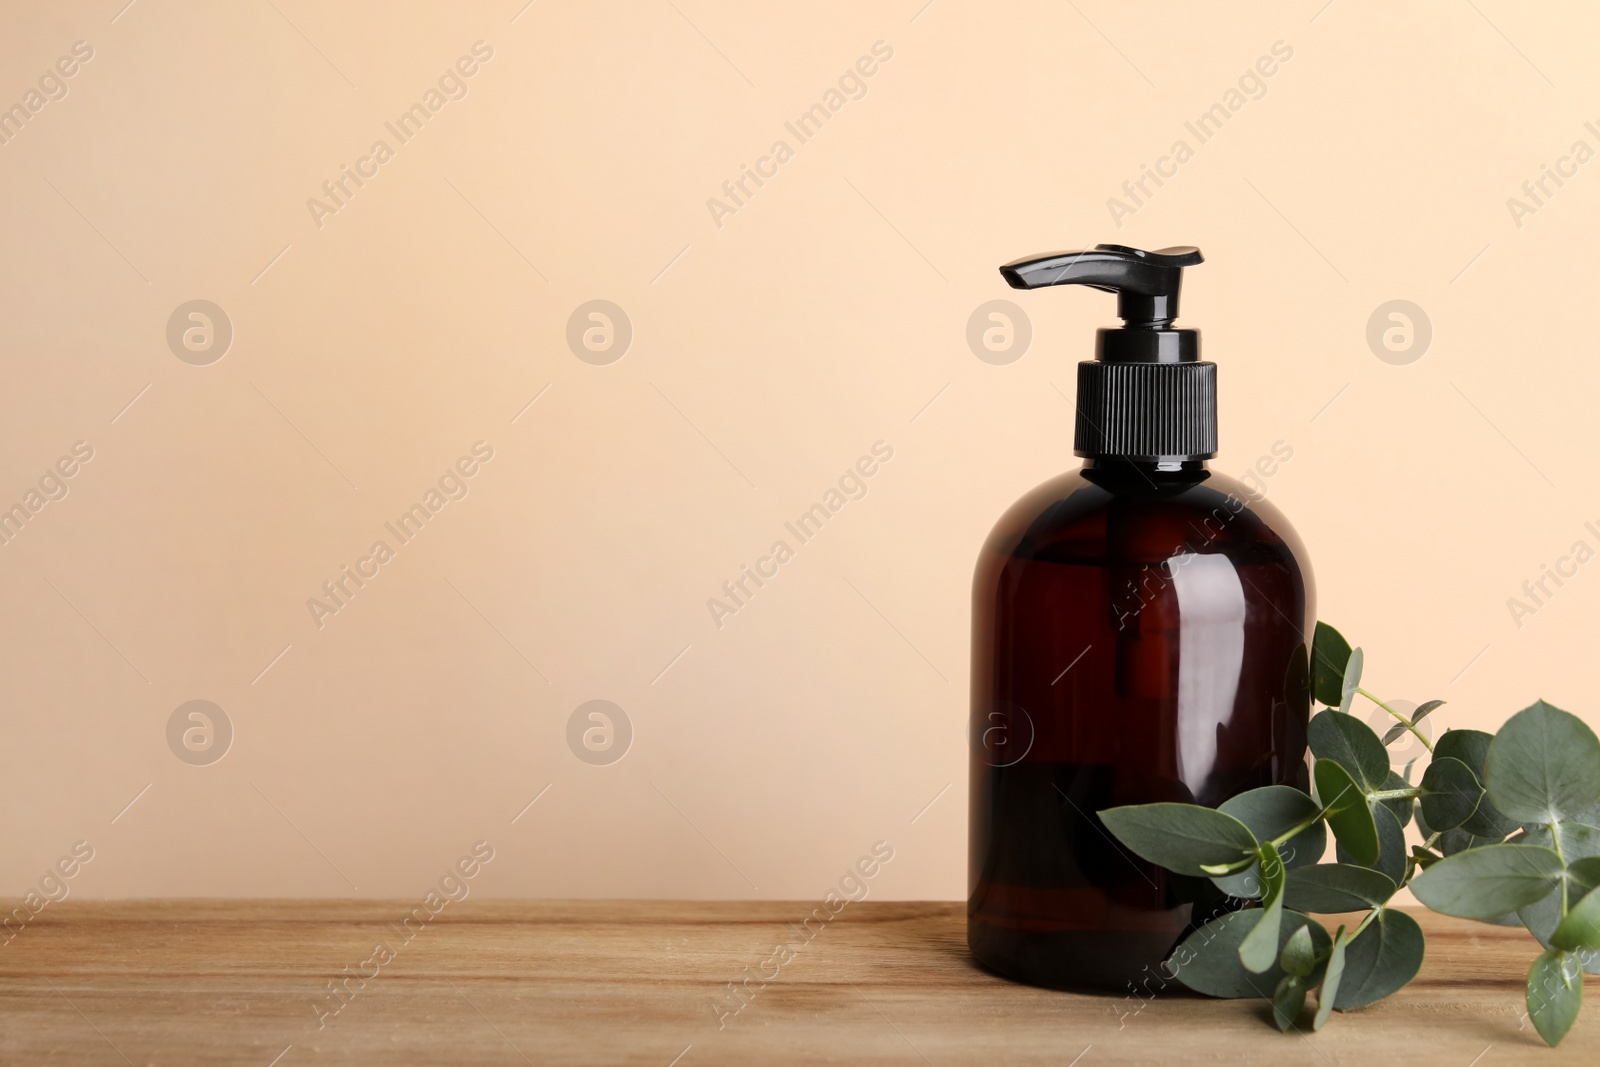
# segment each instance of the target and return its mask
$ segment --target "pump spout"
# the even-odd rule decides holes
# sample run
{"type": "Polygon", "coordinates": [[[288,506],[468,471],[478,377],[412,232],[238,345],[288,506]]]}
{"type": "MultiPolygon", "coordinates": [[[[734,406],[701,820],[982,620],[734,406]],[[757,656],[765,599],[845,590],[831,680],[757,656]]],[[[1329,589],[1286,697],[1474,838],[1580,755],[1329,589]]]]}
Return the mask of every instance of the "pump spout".
{"type": "Polygon", "coordinates": [[[1183,268],[1204,262],[1199,250],[1191,246],[1177,246],[1151,252],[1113,244],[1101,244],[1090,250],[1057,252],[1025,257],[1006,264],[999,269],[1010,287],[1030,290],[1053,285],[1077,284],[1119,294],[1119,315],[1128,329],[1167,329],[1177,316],[1183,268]]]}

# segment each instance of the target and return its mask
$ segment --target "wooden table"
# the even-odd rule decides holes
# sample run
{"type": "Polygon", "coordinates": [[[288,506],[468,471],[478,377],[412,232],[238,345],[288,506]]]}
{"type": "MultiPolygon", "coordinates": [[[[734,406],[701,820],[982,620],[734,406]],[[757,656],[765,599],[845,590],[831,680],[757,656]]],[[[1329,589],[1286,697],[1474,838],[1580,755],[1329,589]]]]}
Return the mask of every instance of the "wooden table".
{"type": "Polygon", "coordinates": [[[512,902],[469,899],[445,907],[405,941],[398,922],[415,903],[359,901],[69,901],[48,906],[0,950],[0,1062],[7,1064],[232,1064],[289,1067],[312,1063],[701,1065],[713,1063],[1082,1064],[1295,1063],[1370,1067],[1403,1061],[1455,1065],[1595,1063],[1600,1035],[1600,983],[1589,982],[1590,1006],[1558,1051],[1547,1050],[1523,1018],[1523,975],[1537,949],[1526,933],[1420,913],[1430,943],[1420,978],[1390,1001],[1336,1018],[1323,1033],[1280,1035],[1265,1023],[1262,1005],[1178,996],[1151,1001],[1066,994],[1011,984],[976,969],[965,954],[962,904],[852,902],[788,962],[772,961],[772,950],[813,904],[758,902],[512,902]],[[746,966],[775,976],[736,1013],[726,984],[744,979],[746,966]],[[329,993],[330,980],[350,974],[343,1000],[329,993]],[[386,962],[372,951],[381,941],[393,952],[386,962]]]}

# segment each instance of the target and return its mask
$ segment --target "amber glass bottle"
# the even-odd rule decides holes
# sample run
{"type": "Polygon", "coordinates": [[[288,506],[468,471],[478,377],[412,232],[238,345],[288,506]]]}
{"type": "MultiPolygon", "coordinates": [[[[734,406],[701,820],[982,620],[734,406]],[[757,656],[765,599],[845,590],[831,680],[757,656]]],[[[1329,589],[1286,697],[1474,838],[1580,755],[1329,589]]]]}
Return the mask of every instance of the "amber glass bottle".
{"type": "Polygon", "coordinates": [[[1077,448],[1085,466],[1037,487],[1003,515],[982,550],[974,581],[968,941],[976,960],[996,973],[1038,985],[1099,990],[1146,986],[1185,932],[1230,902],[1209,881],[1175,876],[1135,857],[1112,840],[1096,813],[1117,805],[1169,800],[1216,805],[1241,791],[1276,783],[1304,785],[1314,591],[1302,545],[1277,509],[1233,479],[1205,469],[1215,449],[1215,365],[1199,363],[1196,331],[1172,329],[1181,267],[1200,261],[1197,250],[1169,249],[1155,254],[1102,245],[1098,250],[1030,259],[1002,268],[1014,286],[1081,283],[1119,291],[1127,327],[1100,331],[1099,360],[1080,365],[1077,448]]]}

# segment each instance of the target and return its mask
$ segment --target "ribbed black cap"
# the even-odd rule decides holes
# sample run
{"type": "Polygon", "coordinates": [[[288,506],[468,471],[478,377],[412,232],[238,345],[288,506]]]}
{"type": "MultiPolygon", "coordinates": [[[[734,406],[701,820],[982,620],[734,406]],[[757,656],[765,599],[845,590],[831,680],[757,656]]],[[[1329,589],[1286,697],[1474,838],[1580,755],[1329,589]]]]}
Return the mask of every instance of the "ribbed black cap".
{"type": "Polygon", "coordinates": [[[1147,363],[1079,362],[1075,454],[1088,458],[1108,457],[1152,460],[1163,459],[1194,460],[1214,457],[1217,447],[1216,364],[1204,362],[1147,363]]]}

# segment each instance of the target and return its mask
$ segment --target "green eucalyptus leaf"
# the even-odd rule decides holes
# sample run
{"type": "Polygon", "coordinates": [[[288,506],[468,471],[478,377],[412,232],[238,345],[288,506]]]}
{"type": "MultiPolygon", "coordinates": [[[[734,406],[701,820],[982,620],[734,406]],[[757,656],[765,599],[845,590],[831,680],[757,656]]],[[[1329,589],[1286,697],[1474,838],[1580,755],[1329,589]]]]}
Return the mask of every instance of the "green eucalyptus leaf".
{"type": "Polygon", "coordinates": [[[1470,849],[1432,865],[1412,880],[1411,887],[1418,900],[1435,911],[1454,916],[1473,919],[1493,918],[1534,903],[1552,892],[1560,882],[1564,866],[1555,852],[1541,846],[1517,844],[1496,844],[1470,849]]]}
{"type": "Polygon", "coordinates": [[[1312,770],[1320,802],[1329,809],[1326,820],[1339,845],[1360,863],[1367,866],[1377,861],[1379,853],[1378,829],[1366,796],[1347,770],[1333,759],[1318,759],[1312,770]]]}
{"type": "Polygon", "coordinates": [[[1405,723],[1396,721],[1382,736],[1381,741],[1386,747],[1406,733],[1408,729],[1405,723]]]}
{"type": "MultiPolygon", "coordinates": [[[[1503,832],[1501,837],[1480,837],[1459,828],[1452,830],[1438,830],[1438,838],[1433,847],[1447,856],[1453,856],[1460,851],[1485,845],[1498,845],[1505,836],[1503,832]]],[[[1434,834],[1434,828],[1427,824],[1427,815],[1419,805],[1416,811],[1416,828],[1425,841],[1434,834]]],[[[1483,793],[1483,800],[1478,801],[1478,808],[1468,822],[1475,822],[1490,805],[1490,795],[1483,793]]]]}
{"type": "MultiPolygon", "coordinates": [[[[1479,805],[1473,814],[1457,830],[1470,834],[1473,840],[1468,847],[1476,847],[1483,844],[1498,843],[1504,841],[1509,833],[1516,829],[1517,824],[1505,817],[1494,805],[1489,793],[1485,791],[1480,799],[1479,805]]],[[[1480,784],[1484,780],[1480,777],[1480,784]]]]}
{"type": "Polygon", "coordinates": [[[1575,1021],[1581,1007],[1582,993],[1582,971],[1575,956],[1552,947],[1536,958],[1528,973],[1526,999],[1529,1015],[1542,1038],[1552,1047],[1557,1046],[1575,1021]]]}
{"type": "Polygon", "coordinates": [[[1476,776],[1467,764],[1452,757],[1440,757],[1436,755],[1424,773],[1420,785],[1422,792],[1420,804],[1428,825],[1435,830],[1456,829],[1476,812],[1484,791],[1476,776]]]}
{"type": "Polygon", "coordinates": [[[1348,939],[1345,927],[1340,926],[1335,936],[1318,995],[1318,1007],[1313,1024],[1313,1030],[1319,1030],[1326,1024],[1336,1004],[1345,966],[1348,939]]]}
{"type": "Polygon", "coordinates": [[[1285,1032],[1292,1027],[1303,1011],[1308,992],[1306,983],[1302,977],[1287,973],[1278,984],[1272,996],[1272,1002],[1274,1021],[1280,1030],[1285,1032]]]}
{"type": "Polygon", "coordinates": [[[1411,850],[1411,856],[1419,868],[1424,870],[1441,859],[1439,855],[1420,845],[1412,845],[1411,850]]]}
{"type": "MultiPolygon", "coordinates": [[[[1316,815],[1321,808],[1305,791],[1284,785],[1271,785],[1242,793],[1224,802],[1218,810],[1239,820],[1261,841],[1272,840],[1316,815]]],[[[1285,867],[1292,869],[1316,861],[1326,849],[1326,827],[1319,820],[1278,847],[1285,867]]],[[[1259,865],[1254,862],[1242,872],[1212,878],[1213,882],[1225,893],[1242,898],[1258,898],[1261,892],[1259,865]]]]}
{"type": "MultiPolygon", "coordinates": [[[[1268,997],[1285,972],[1277,965],[1260,974],[1248,971],[1240,960],[1239,949],[1245,937],[1254,929],[1258,916],[1255,909],[1226,914],[1203,925],[1188,936],[1166,963],[1166,971],[1195,992],[1222,998],[1268,997]]],[[[1280,924],[1278,953],[1299,928],[1308,928],[1317,957],[1326,953],[1331,943],[1330,935],[1315,920],[1297,912],[1283,911],[1280,924]]]]}
{"type": "Polygon", "coordinates": [[[1292,837],[1278,848],[1286,868],[1290,870],[1313,864],[1322,858],[1327,846],[1327,829],[1323,820],[1319,819],[1308,828],[1292,837]]]}
{"type": "MultiPolygon", "coordinates": [[[[1413,798],[1405,797],[1378,801],[1393,814],[1402,828],[1409,824],[1416,804],[1413,798]]],[[[1410,788],[1409,782],[1402,776],[1391,770],[1382,785],[1384,791],[1404,789],[1410,788]]]]}
{"type": "Polygon", "coordinates": [[[1356,647],[1351,652],[1346,664],[1341,686],[1341,699],[1338,707],[1340,712],[1348,714],[1351,710],[1361,679],[1365,655],[1360,647],[1356,647]]]}
{"type": "Polygon", "coordinates": [[[1577,817],[1600,802],[1600,740],[1582,720],[1541,700],[1513,716],[1496,734],[1487,755],[1485,784],[1496,805],[1505,815],[1524,823],[1553,823],[1577,817]]]}
{"type": "Polygon", "coordinates": [[[1309,928],[1302,926],[1294,931],[1285,943],[1279,958],[1279,965],[1287,975],[1303,978],[1310,976],[1316,968],[1316,952],[1311,936],[1309,928]]]}
{"type": "Polygon", "coordinates": [[[1498,838],[1479,838],[1459,828],[1442,832],[1438,844],[1439,851],[1447,857],[1452,856],[1467,850],[1500,843],[1498,838]]]}
{"type": "Polygon", "coordinates": [[[1385,874],[1367,867],[1334,863],[1302,868],[1289,872],[1286,882],[1284,905],[1298,911],[1313,913],[1339,913],[1369,909],[1386,903],[1397,890],[1396,883],[1385,874]]]}
{"type": "Polygon", "coordinates": [[[1377,862],[1371,866],[1376,870],[1388,876],[1397,886],[1406,882],[1407,874],[1407,847],[1404,831],[1400,823],[1388,809],[1381,807],[1374,811],[1374,822],[1379,832],[1380,852],[1377,862]]]}
{"type": "Polygon", "coordinates": [[[1337,630],[1319,621],[1315,628],[1312,650],[1313,695],[1317,701],[1325,705],[1336,707],[1342,702],[1345,666],[1351,656],[1351,646],[1337,630]]]}
{"type": "MultiPolygon", "coordinates": [[[[1568,860],[1565,875],[1568,902],[1575,902],[1600,884],[1600,828],[1579,823],[1558,823],[1554,828],[1559,834],[1563,856],[1568,860]]],[[[1562,921],[1562,893],[1556,892],[1517,911],[1517,919],[1546,949],[1552,946],[1552,936],[1562,921]]],[[[1512,843],[1523,843],[1551,847],[1553,843],[1552,826],[1537,827],[1515,837],[1512,843]]],[[[1600,951],[1581,950],[1577,953],[1586,973],[1600,974],[1600,951]]]]}
{"type": "Polygon", "coordinates": [[[1241,792],[1223,802],[1217,809],[1234,817],[1251,829],[1259,839],[1269,839],[1276,836],[1315,814],[1319,808],[1305,791],[1286,785],[1270,785],[1241,792]]]}
{"type": "Polygon", "coordinates": [[[1330,710],[1319,713],[1309,721],[1307,735],[1309,747],[1318,760],[1331,760],[1340,764],[1368,791],[1382,788],[1390,773],[1389,753],[1376,734],[1359,718],[1330,710]]]}
{"type": "Polygon", "coordinates": [[[1417,707],[1412,716],[1411,721],[1413,725],[1417,724],[1424,718],[1439,707],[1443,705],[1446,701],[1434,699],[1425,702],[1421,705],[1417,707]]]}
{"type": "Polygon", "coordinates": [[[1259,867],[1262,885],[1262,906],[1258,910],[1259,918],[1255,926],[1242,940],[1239,951],[1241,962],[1250,971],[1260,973],[1272,968],[1278,960],[1282,947],[1279,936],[1281,925],[1286,871],[1275,847],[1269,842],[1259,844],[1259,867]]]}
{"type": "Polygon", "coordinates": [[[1422,929],[1410,915],[1394,909],[1381,908],[1373,920],[1350,943],[1346,950],[1344,971],[1333,1006],[1342,1011],[1361,1007],[1385,998],[1409,983],[1419,971],[1425,952],[1425,939],[1422,929]]]}
{"type": "Polygon", "coordinates": [[[1550,938],[1550,946],[1570,952],[1600,949],[1600,894],[1590,890],[1572,905],[1550,938]]]}
{"type": "Polygon", "coordinates": [[[1121,843],[1143,859],[1179,874],[1205,876],[1204,866],[1226,865],[1248,857],[1255,852],[1257,842],[1250,830],[1236,818],[1202,806],[1177,803],[1153,803],[1112,808],[1100,812],[1101,821],[1121,843]]]}
{"type": "Polygon", "coordinates": [[[1404,832],[1397,821],[1387,808],[1379,804],[1368,804],[1379,843],[1378,857],[1371,863],[1363,864],[1347,850],[1342,847],[1336,849],[1336,859],[1341,863],[1366,867],[1383,873],[1398,885],[1405,882],[1407,870],[1407,850],[1404,832]]]}
{"type": "MultiPolygon", "coordinates": [[[[1473,772],[1480,784],[1486,783],[1486,761],[1493,735],[1482,731],[1452,729],[1445,732],[1435,744],[1433,759],[1454,758],[1466,764],[1473,772]]],[[[1491,797],[1486,794],[1481,800],[1477,809],[1462,825],[1462,829],[1476,837],[1498,841],[1517,828],[1519,822],[1506,816],[1495,806],[1491,797]]]]}

